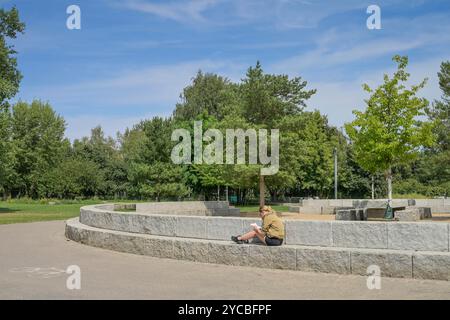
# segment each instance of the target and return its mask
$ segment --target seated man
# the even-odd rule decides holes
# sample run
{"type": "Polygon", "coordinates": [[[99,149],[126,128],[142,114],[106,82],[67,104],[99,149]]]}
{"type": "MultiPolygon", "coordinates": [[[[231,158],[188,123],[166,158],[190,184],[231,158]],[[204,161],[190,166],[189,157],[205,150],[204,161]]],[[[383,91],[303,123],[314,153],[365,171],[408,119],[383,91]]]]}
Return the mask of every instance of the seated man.
{"type": "Polygon", "coordinates": [[[257,237],[260,241],[268,246],[278,246],[282,244],[285,232],[284,229],[284,225],[282,221],[276,214],[270,206],[263,206],[259,211],[263,224],[262,229],[255,223],[251,225],[253,230],[243,235],[239,236],[232,236],[231,239],[235,242],[239,244],[248,243],[248,240],[257,237]]]}

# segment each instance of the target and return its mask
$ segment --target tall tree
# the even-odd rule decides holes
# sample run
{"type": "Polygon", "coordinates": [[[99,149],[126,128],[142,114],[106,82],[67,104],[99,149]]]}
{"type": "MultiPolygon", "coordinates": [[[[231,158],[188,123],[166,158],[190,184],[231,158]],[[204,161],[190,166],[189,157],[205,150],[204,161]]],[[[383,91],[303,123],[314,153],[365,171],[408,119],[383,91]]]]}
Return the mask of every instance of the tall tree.
{"type": "Polygon", "coordinates": [[[20,20],[18,12],[15,7],[8,11],[4,9],[0,8],[0,190],[6,195],[12,172],[12,147],[10,143],[11,123],[8,100],[15,96],[18,91],[20,81],[22,77],[17,67],[16,51],[13,46],[7,43],[7,39],[15,39],[18,33],[23,33],[25,26],[20,20]]]}
{"type": "Polygon", "coordinates": [[[5,107],[7,100],[15,96],[18,91],[20,81],[22,78],[21,72],[17,69],[17,60],[15,56],[17,52],[15,51],[13,46],[7,43],[7,39],[15,39],[18,33],[23,33],[25,26],[20,20],[18,11],[15,7],[8,11],[0,8],[0,107],[5,107]]]}
{"type": "MultiPolygon", "coordinates": [[[[281,119],[285,116],[299,114],[306,105],[306,102],[317,90],[306,90],[307,82],[298,77],[291,79],[286,75],[279,75],[265,74],[258,60],[256,67],[250,67],[247,72],[246,76],[243,80],[240,88],[243,101],[243,112],[244,116],[248,122],[262,127],[268,129],[272,129],[277,120],[281,119]]],[[[259,178],[260,200],[260,206],[264,206],[265,188],[264,176],[260,174],[259,178]]]]}
{"type": "Polygon", "coordinates": [[[435,101],[432,106],[427,112],[430,119],[436,123],[434,130],[437,137],[437,142],[435,148],[434,148],[436,152],[442,151],[446,151],[450,150],[450,61],[446,61],[441,63],[440,70],[438,73],[439,85],[443,93],[441,101],[435,101]]]}
{"type": "Polygon", "coordinates": [[[223,119],[225,115],[230,113],[238,109],[237,89],[237,85],[233,83],[228,79],[212,73],[204,73],[200,70],[192,80],[192,83],[185,88],[180,96],[181,102],[177,104],[174,113],[175,120],[193,120],[198,116],[203,114],[214,117],[219,120],[223,119]]]}
{"type": "Polygon", "coordinates": [[[44,103],[40,101],[34,101],[30,104],[23,102],[19,102],[13,106],[12,119],[12,143],[14,150],[14,170],[18,178],[16,182],[16,189],[20,194],[32,197],[39,197],[43,195],[44,181],[43,179],[46,172],[60,163],[66,153],[69,141],[64,138],[65,126],[65,121],[61,116],[57,115],[48,103],[44,103]]]}
{"type": "Polygon", "coordinates": [[[432,132],[433,123],[429,122],[421,122],[416,118],[424,115],[428,103],[427,99],[416,97],[418,91],[426,85],[426,79],[417,85],[406,88],[405,84],[408,80],[410,75],[406,71],[409,58],[396,55],[392,58],[397,64],[397,70],[392,77],[384,74],[384,83],[375,89],[371,89],[367,84],[363,85],[365,91],[372,95],[366,101],[367,107],[364,112],[355,110],[353,112],[356,117],[354,121],[345,125],[346,130],[353,143],[356,161],[368,172],[384,171],[387,180],[389,205],[392,199],[392,170],[393,166],[410,162],[416,158],[421,146],[432,146],[434,139],[432,132]]]}

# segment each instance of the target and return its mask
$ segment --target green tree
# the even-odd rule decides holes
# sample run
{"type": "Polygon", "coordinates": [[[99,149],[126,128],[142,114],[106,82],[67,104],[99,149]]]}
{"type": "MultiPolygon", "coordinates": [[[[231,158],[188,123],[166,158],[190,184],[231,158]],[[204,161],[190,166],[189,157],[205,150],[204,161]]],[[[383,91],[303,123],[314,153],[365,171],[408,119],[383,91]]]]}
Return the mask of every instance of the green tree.
{"type": "Polygon", "coordinates": [[[98,176],[104,178],[98,184],[96,194],[111,197],[123,197],[126,195],[127,177],[127,168],[122,154],[120,151],[116,141],[111,137],[106,137],[101,127],[99,126],[91,130],[91,137],[84,137],[80,140],[75,140],[73,146],[74,152],[74,156],[85,161],[91,161],[95,163],[100,171],[98,176]]]}
{"type": "Polygon", "coordinates": [[[450,151],[450,61],[446,61],[441,64],[440,68],[440,72],[438,74],[439,81],[439,85],[443,93],[441,101],[435,101],[430,109],[427,110],[427,113],[431,121],[434,121],[436,124],[434,130],[433,130],[437,138],[437,142],[434,149],[436,152],[443,151],[450,151]]]}
{"type": "Polygon", "coordinates": [[[12,146],[10,142],[11,138],[11,118],[8,100],[14,97],[18,91],[20,81],[22,77],[17,67],[16,51],[13,46],[7,43],[7,39],[15,39],[18,33],[23,33],[25,26],[20,20],[18,12],[15,7],[8,11],[4,9],[0,8],[0,190],[6,196],[13,177],[13,153],[12,146]]]}
{"type": "Polygon", "coordinates": [[[426,79],[419,84],[408,89],[405,84],[410,76],[406,71],[408,57],[401,57],[397,55],[393,59],[398,65],[397,71],[390,77],[384,74],[384,83],[375,89],[371,89],[366,83],[363,87],[372,96],[366,101],[367,107],[365,111],[352,111],[357,118],[352,122],[345,125],[346,130],[353,143],[356,161],[366,170],[370,172],[383,171],[386,177],[388,186],[388,198],[390,203],[392,196],[392,170],[393,166],[410,162],[416,158],[422,146],[432,146],[434,139],[432,132],[433,124],[429,122],[421,122],[416,118],[423,115],[428,104],[427,100],[416,96],[419,90],[425,86],[426,79]]]}
{"type": "Polygon", "coordinates": [[[19,102],[13,106],[12,118],[11,141],[14,152],[14,164],[13,168],[17,178],[13,187],[19,195],[26,195],[36,198],[42,196],[45,192],[44,179],[46,171],[54,167],[58,166],[64,157],[70,144],[68,140],[64,138],[65,126],[65,121],[61,116],[57,115],[48,103],[44,103],[36,100],[29,104],[23,102],[19,102]]]}
{"type": "Polygon", "coordinates": [[[64,160],[56,167],[50,169],[44,174],[45,178],[46,189],[45,193],[47,197],[56,197],[62,199],[81,197],[90,197],[97,196],[102,190],[104,178],[101,170],[95,162],[86,159],[69,157],[64,160]]]}
{"type": "Polygon", "coordinates": [[[264,125],[271,129],[274,122],[287,115],[294,115],[300,113],[306,106],[306,100],[316,93],[316,90],[306,90],[307,82],[298,77],[291,79],[286,75],[281,75],[265,74],[258,60],[256,67],[250,67],[247,72],[241,84],[241,92],[243,101],[244,115],[247,121],[254,124],[264,125]]]}
{"type": "Polygon", "coordinates": [[[172,163],[170,156],[172,148],[174,144],[171,140],[171,134],[173,129],[174,123],[171,118],[165,119],[158,117],[152,119],[143,121],[125,134],[122,138],[122,146],[121,148],[124,152],[124,158],[127,163],[130,162],[127,166],[127,174],[130,185],[129,189],[131,194],[137,197],[149,197],[156,198],[158,201],[166,197],[181,197],[186,195],[189,191],[185,183],[185,179],[184,166],[179,166],[172,163]]]}
{"type": "Polygon", "coordinates": [[[7,44],[7,39],[15,39],[18,33],[24,33],[25,25],[20,20],[18,11],[15,7],[8,11],[0,8],[0,108],[4,108],[7,100],[13,98],[18,91],[22,76],[20,72],[17,68],[17,60],[15,56],[16,52],[13,46],[7,44]]]}
{"type": "MultiPolygon", "coordinates": [[[[240,87],[243,104],[243,115],[248,122],[261,128],[272,129],[275,123],[284,117],[301,113],[306,106],[306,102],[317,90],[306,90],[307,82],[298,77],[291,79],[286,75],[279,75],[265,74],[258,60],[256,67],[250,67],[240,87]]],[[[265,179],[263,175],[259,175],[260,202],[260,206],[264,206],[265,190],[265,179]]],[[[279,177],[269,177],[272,182],[286,180],[280,177],[286,178],[285,172],[281,172],[279,177]]]]}
{"type": "Polygon", "coordinates": [[[180,96],[181,102],[177,104],[174,113],[175,120],[192,120],[201,115],[211,116],[219,120],[223,119],[226,115],[235,112],[239,107],[239,102],[237,90],[238,86],[234,84],[228,79],[212,73],[204,73],[199,71],[196,76],[192,79],[192,83],[185,88],[180,96]]]}

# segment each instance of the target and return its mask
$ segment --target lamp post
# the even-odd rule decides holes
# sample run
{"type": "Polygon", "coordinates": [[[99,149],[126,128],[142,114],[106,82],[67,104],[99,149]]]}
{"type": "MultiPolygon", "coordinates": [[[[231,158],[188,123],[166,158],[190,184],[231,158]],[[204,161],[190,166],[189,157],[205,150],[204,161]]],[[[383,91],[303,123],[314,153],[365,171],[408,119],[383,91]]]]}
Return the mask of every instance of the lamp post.
{"type": "Polygon", "coordinates": [[[338,197],[338,179],[337,172],[338,168],[337,159],[337,148],[335,147],[333,152],[334,156],[334,195],[336,200],[338,197]]]}

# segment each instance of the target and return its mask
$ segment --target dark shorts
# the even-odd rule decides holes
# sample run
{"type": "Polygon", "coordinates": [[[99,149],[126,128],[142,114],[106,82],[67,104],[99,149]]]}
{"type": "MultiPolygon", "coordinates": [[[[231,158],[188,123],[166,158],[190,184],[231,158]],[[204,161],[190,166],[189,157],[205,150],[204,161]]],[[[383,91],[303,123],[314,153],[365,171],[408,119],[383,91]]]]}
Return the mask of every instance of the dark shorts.
{"type": "Polygon", "coordinates": [[[268,247],[269,246],[278,246],[282,245],[283,241],[283,239],[273,238],[271,238],[267,236],[265,237],[265,241],[268,247]]]}

